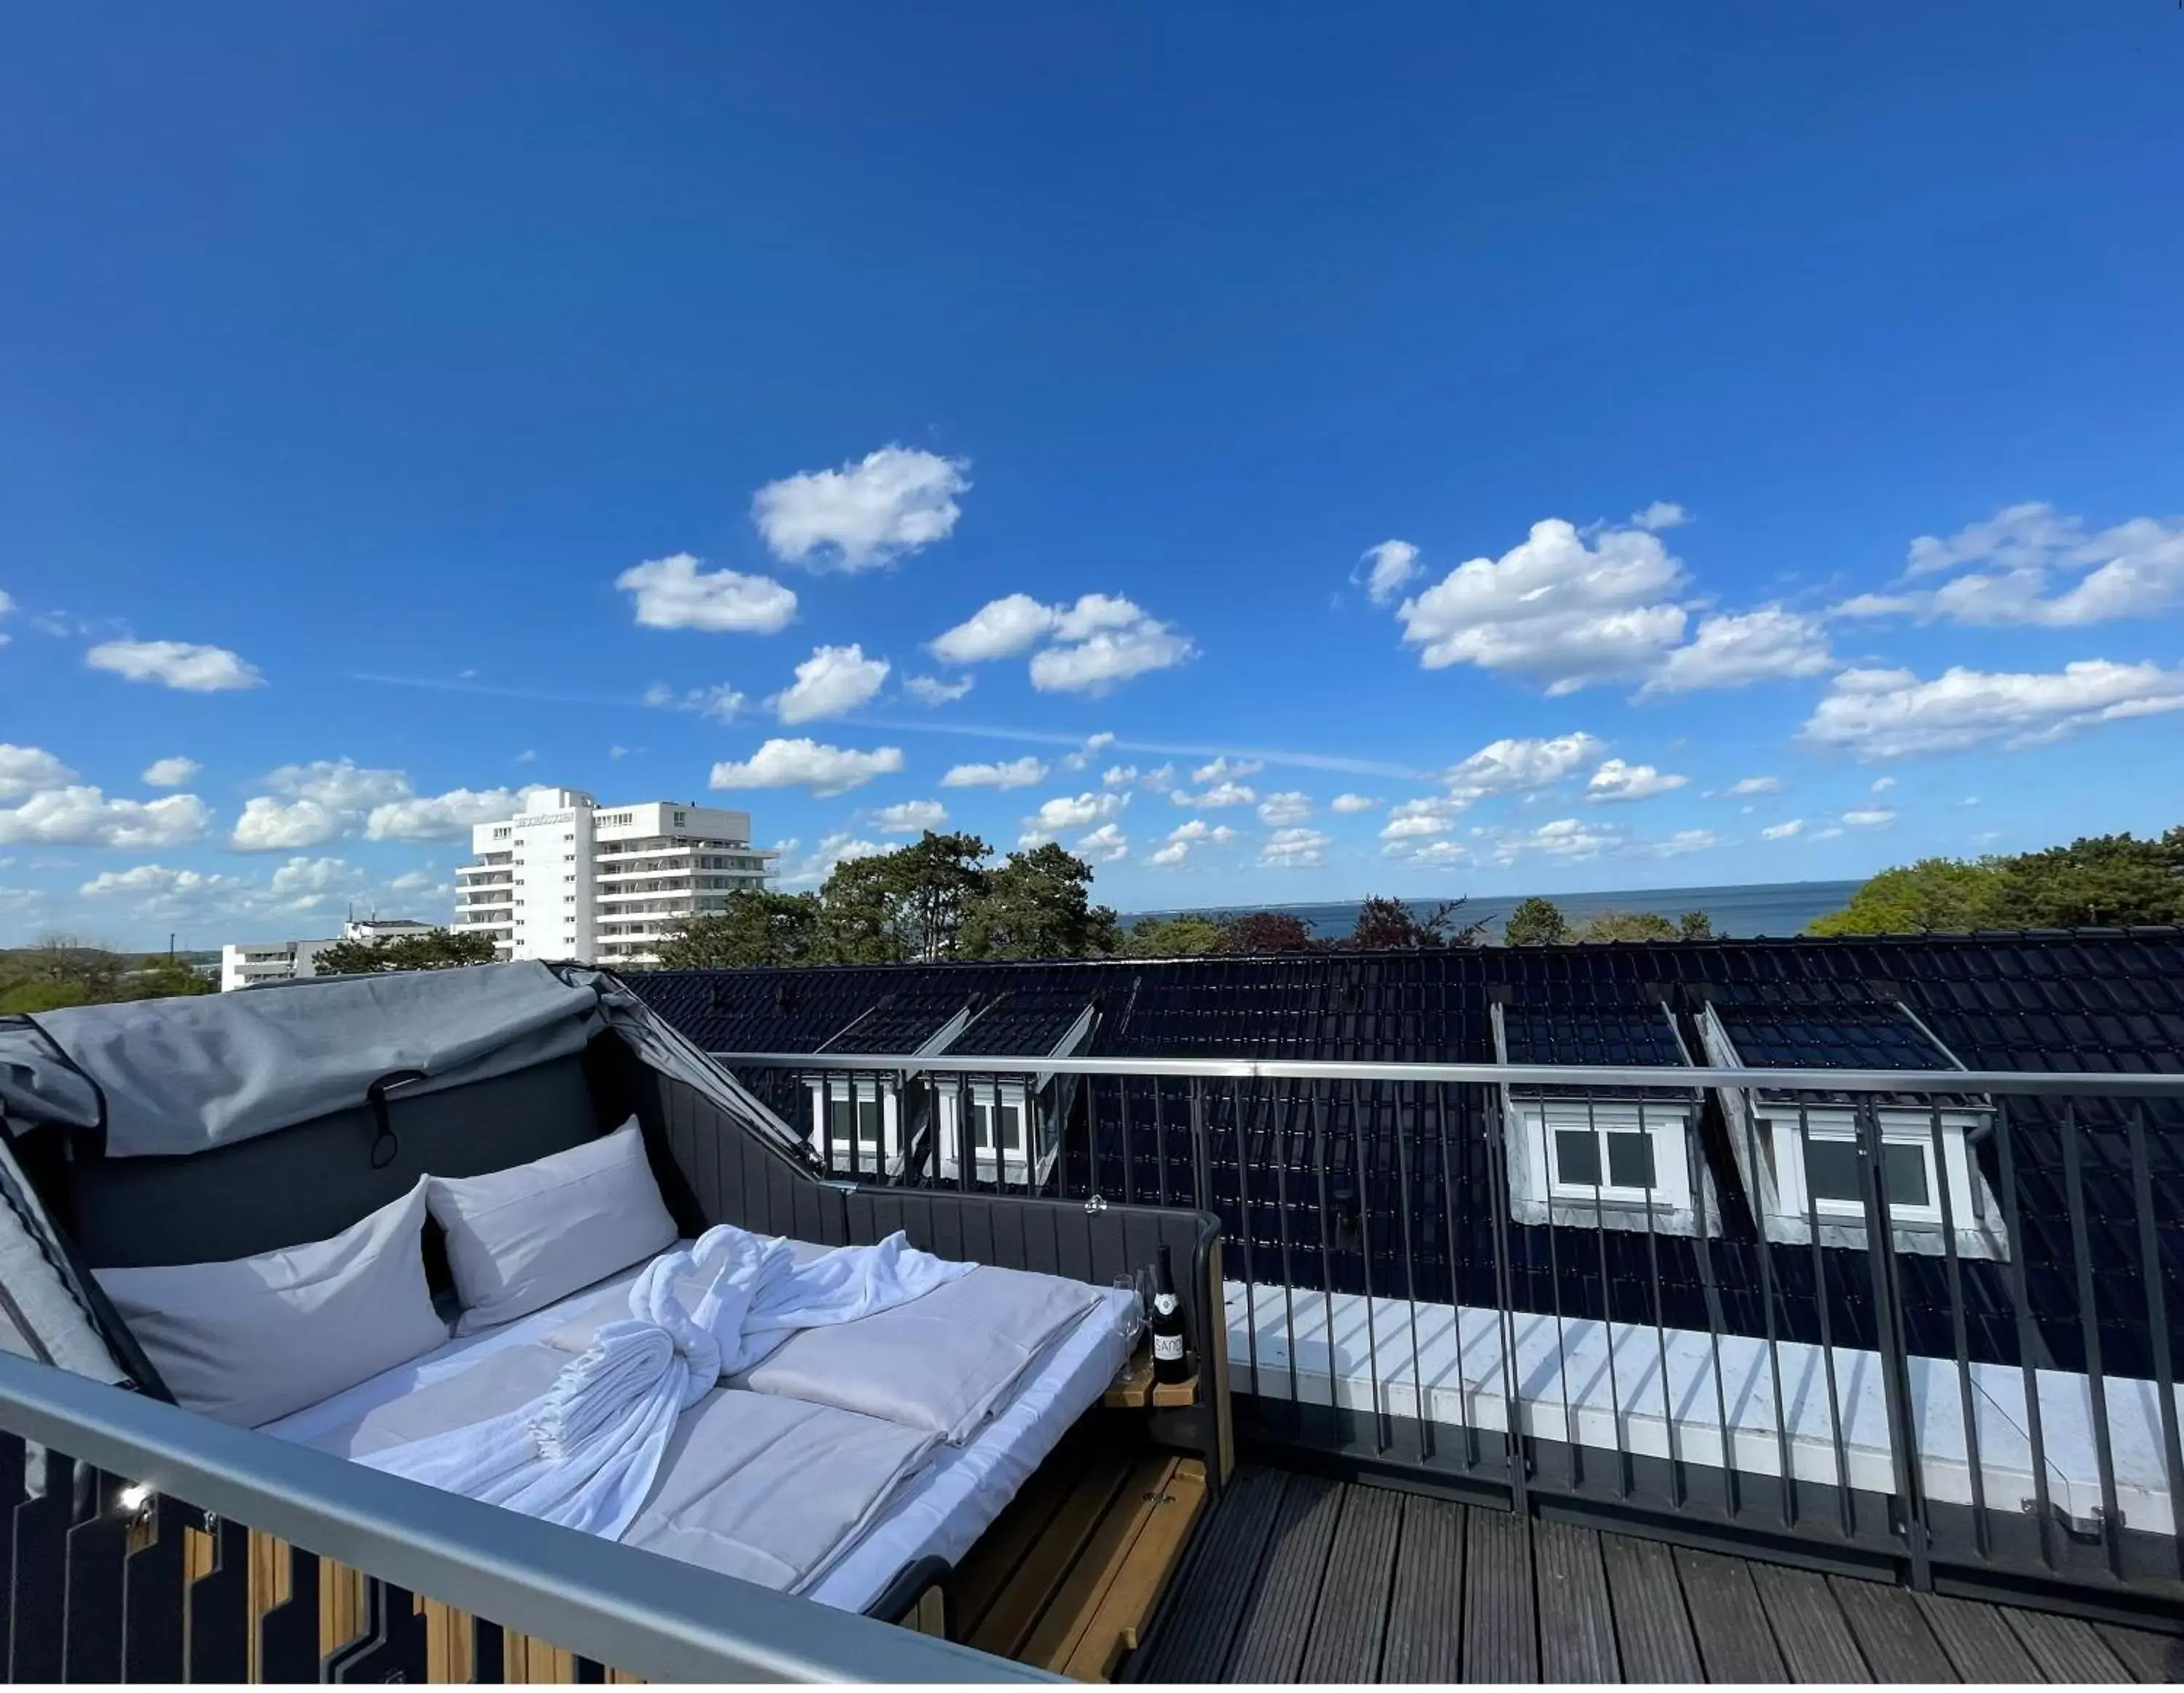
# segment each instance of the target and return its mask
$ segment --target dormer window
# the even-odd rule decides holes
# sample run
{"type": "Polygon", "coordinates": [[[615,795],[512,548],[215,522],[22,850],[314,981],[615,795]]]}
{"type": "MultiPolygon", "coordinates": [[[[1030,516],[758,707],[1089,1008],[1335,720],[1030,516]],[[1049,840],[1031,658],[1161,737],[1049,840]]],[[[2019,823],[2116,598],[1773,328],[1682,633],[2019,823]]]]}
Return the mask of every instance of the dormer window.
{"type": "Polygon", "coordinates": [[[1497,1059],[1511,1064],[1658,1066],[1666,1072],[1662,1088],[1631,1084],[1592,1089],[1553,1083],[1513,1085],[1503,1089],[1504,1145],[1513,1217],[1520,1222],[1645,1230],[1689,1235],[1712,1231],[1702,1221],[1699,1198],[1712,1198],[1694,1148],[1693,1126],[1699,1096],[1695,1089],[1667,1084],[1667,1076],[1691,1063],[1664,1005],[1558,1007],[1551,1011],[1498,1003],[1490,1008],[1497,1059]]]}
{"type": "MultiPolygon", "coordinates": [[[[1948,1250],[1943,1231],[1953,1230],[1956,1251],[1969,1257],[2007,1259],[2008,1242],[1994,1196],[1979,1167],[1975,1150],[1992,1127],[1992,1106],[1981,1096],[1746,1088],[1721,1090],[1730,1150],[1770,1240],[1808,1244],[1817,1228],[1822,1245],[1868,1247],[1869,1200],[1862,1138],[1877,1161],[1880,1198],[1897,1250],[1938,1255],[1948,1250]]],[[[1940,1072],[1964,1067],[1908,1008],[1895,1001],[1799,1006],[1709,1005],[1699,1023],[1709,1062],[1730,1068],[1940,1072]]]]}

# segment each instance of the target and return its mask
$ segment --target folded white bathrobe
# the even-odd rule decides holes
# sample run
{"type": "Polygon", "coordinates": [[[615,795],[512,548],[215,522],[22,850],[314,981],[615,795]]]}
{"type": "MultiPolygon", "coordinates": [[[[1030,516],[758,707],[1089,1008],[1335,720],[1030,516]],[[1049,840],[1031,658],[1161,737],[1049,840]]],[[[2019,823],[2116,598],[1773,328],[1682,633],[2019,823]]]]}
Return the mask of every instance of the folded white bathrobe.
{"type": "Polygon", "coordinates": [[[727,1375],[749,1367],[797,1330],[842,1323],[909,1303],[973,1268],[915,1250],[900,1231],[872,1247],[843,1247],[798,1267],[788,1241],[720,1225],[685,1250],[664,1254],[645,1267],[629,1292],[630,1318],[601,1325],[589,1349],[571,1362],[544,1394],[511,1412],[361,1457],[372,1467],[569,1527],[618,1539],[644,1506],[677,1419],[727,1375]]]}

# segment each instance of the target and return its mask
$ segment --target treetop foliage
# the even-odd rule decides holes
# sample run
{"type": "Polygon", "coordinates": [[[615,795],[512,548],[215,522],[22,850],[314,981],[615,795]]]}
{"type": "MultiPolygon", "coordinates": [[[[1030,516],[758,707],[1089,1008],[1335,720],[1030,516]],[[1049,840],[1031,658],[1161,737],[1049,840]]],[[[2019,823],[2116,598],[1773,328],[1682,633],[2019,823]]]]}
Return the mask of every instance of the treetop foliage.
{"type": "Polygon", "coordinates": [[[167,955],[119,954],[86,945],[70,938],[56,936],[41,941],[32,947],[0,953],[0,1014],[35,1013],[77,1005],[197,994],[216,991],[217,984],[167,955]]]}
{"type": "Polygon", "coordinates": [[[1934,857],[1884,871],[1864,883],[1844,909],[1814,922],[1807,932],[1816,935],[1968,933],[1983,929],[2048,928],[2184,923],[2184,825],[2142,840],[2130,833],[2084,838],[2043,850],[1968,860],[1934,857]]]}
{"type": "Polygon", "coordinates": [[[344,940],[319,950],[314,962],[320,974],[366,974],[448,968],[491,963],[496,956],[493,942],[482,934],[439,928],[423,934],[406,935],[385,941],[344,940]]]}

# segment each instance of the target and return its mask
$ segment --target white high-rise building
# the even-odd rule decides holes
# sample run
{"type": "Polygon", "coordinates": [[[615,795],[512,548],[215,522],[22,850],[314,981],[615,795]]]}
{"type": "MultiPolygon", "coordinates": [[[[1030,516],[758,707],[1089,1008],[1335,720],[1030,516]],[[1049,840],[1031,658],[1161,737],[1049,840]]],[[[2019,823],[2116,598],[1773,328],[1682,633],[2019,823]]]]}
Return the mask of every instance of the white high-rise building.
{"type": "Polygon", "coordinates": [[[764,888],[772,854],[751,849],[749,813],[666,800],[603,810],[590,794],[571,789],[538,789],[528,794],[517,816],[473,827],[472,862],[458,869],[454,927],[458,933],[486,933],[502,957],[571,959],[610,965],[652,964],[669,925],[679,919],[723,910],[731,892],[764,888]]]}
{"type": "Polygon", "coordinates": [[[318,974],[317,955],[341,940],[382,943],[404,937],[435,933],[435,926],[406,918],[348,918],[337,938],[223,945],[220,978],[222,992],[268,982],[312,977],[318,974]]]}

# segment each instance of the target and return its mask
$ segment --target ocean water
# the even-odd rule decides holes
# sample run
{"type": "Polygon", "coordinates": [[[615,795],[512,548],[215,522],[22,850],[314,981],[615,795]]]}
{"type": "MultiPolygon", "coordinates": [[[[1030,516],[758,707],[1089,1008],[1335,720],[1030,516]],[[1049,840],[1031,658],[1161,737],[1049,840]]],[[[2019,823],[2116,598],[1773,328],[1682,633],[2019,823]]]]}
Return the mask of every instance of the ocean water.
{"type": "MultiPolygon", "coordinates": [[[[1841,908],[1863,883],[1858,881],[1816,881],[1788,883],[1546,894],[1577,927],[1591,916],[1611,911],[1652,912],[1674,922],[1687,911],[1707,912],[1717,935],[1735,938],[1797,936],[1814,919],[1841,908]]],[[[1315,935],[1332,938],[1346,936],[1353,928],[1359,904],[1354,901],[1268,906],[1184,908],[1218,916],[1263,909],[1294,913],[1306,921],[1315,935]]],[[[1471,897],[1458,911],[1458,922],[1486,922],[1485,939],[1499,940],[1502,921],[1528,895],[1471,897]]],[[[1406,902],[1421,914],[1431,912],[1439,901],[1426,899],[1406,902]]],[[[1173,910],[1126,915],[1125,924],[1144,916],[1173,916],[1173,910]]]]}

